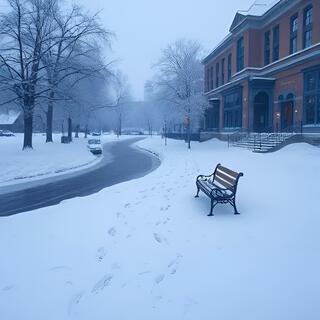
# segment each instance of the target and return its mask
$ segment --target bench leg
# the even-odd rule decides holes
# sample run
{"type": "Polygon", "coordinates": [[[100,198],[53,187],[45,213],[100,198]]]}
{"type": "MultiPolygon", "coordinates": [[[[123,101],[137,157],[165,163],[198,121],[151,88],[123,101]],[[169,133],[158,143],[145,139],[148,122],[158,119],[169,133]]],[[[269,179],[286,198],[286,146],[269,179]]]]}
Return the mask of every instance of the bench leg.
{"type": "Polygon", "coordinates": [[[240,214],[237,209],[235,199],[232,201],[232,205],[234,209],[234,213],[235,215],[239,215],[240,214]]]}
{"type": "Polygon", "coordinates": [[[217,201],[216,203],[212,198],[211,201],[211,207],[210,214],[207,216],[214,216],[213,211],[214,207],[217,205],[217,201]]]}
{"type": "Polygon", "coordinates": [[[197,185],[197,193],[195,197],[196,198],[200,197],[199,196],[199,193],[200,189],[197,185]]]}

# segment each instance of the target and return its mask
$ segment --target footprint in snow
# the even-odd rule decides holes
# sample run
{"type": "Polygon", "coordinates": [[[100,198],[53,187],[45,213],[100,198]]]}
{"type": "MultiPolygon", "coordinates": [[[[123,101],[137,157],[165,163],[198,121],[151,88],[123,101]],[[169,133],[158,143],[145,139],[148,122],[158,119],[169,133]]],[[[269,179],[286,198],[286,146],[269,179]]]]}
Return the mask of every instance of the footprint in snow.
{"type": "Polygon", "coordinates": [[[80,304],[80,302],[83,296],[83,292],[79,293],[73,296],[69,304],[68,313],[71,314],[75,307],[80,304]]]}
{"type": "Polygon", "coordinates": [[[118,219],[122,218],[124,216],[121,212],[117,212],[116,215],[118,219]]]}
{"type": "Polygon", "coordinates": [[[106,255],[106,251],[104,247],[102,247],[97,250],[97,254],[96,255],[99,262],[102,262],[106,255]]]}
{"type": "Polygon", "coordinates": [[[160,211],[168,211],[171,206],[172,205],[166,205],[168,206],[162,207],[161,206],[160,211]]]}
{"type": "Polygon", "coordinates": [[[174,275],[177,271],[177,269],[180,263],[180,261],[182,257],[182,255],[181,254],[177,254],[176,258],[171,261],[168,265],[168,269],[170,269],[169,273],[172,275],[174,275]]]}
{"type": "Polygon", "coordinates": [[[91,292],[94,294],[97,294],[104,290],[110,283],[113,278],[113,275],[109,274],[107,274],[97,282],[93,287],[91,292]]]}
{"type": "Polygon", "coordinates": [[[108,234],[113,237],[116,236],[116,232],[117,233],[115,228],[113,227],[108,230],[108,234]]]}
{"type": "Polygon", "coordinates": [[[166,238],[162,236],[157,233],[154,233],[153,235],[156,242],[160,243],[160,244],[164,242],[167,242],[166,238]]]}
{"type": "Polygon", "coordinates": [[[158,226],[162,224],[164,225],[168,223],[170,220],[171,219],[167,217],[166,220],[161,220],[155,223],[157,224],[154,225],[158,226]]]}
{"type": "Polygon", "coordinates": [[[159,284],[164,280],[165,276],[164,274],[161,274],[157,276],[154,280],[154,284],[157,285],[159,284]]]}
{"type": "Polygon", "coordinates": [[[131,204],[130,203],[126,203],[124,206],[125,208],[129,208],[131,204]]]}

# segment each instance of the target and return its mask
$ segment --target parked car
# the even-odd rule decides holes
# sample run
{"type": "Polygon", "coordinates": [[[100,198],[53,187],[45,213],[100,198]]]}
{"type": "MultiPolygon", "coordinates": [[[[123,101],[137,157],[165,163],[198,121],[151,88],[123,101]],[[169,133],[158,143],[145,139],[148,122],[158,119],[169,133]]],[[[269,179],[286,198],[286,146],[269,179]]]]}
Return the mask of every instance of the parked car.
{"type": "Polygon", "coordinates": [[[96,155],[98,154],[102,154],[102,149],[101,140],[99,139],[89,139],[88,142],[88,147],[89,151],[96,155]]]}
{"type": "Polygon", "coordinates": [[[9,137],[15,136],[14,133],[10,132],[12,131],[6,130],[0,130],[0,136],[9,137]]]}
{"type": "Polygon", "coordinates": [[[101,136],[101,132],[92,132],[92,134],[90,135],[95,136],[101,136]]]}

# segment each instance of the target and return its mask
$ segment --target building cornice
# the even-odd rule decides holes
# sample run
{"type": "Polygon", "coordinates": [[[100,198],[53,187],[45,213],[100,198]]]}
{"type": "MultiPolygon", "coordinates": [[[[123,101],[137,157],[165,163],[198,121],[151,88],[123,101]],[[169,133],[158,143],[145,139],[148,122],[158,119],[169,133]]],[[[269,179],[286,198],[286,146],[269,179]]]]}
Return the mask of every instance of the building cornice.
{"type": "Polygon", "coordinates": [[[225,90],[238,84],[244,80],[249,78],[256,77],[264,77],[262,78],[270,77],[274,74],[282,71],[294,66],[310,61],[314,60],[316,58],[320,57],[320,42],[308,48],[286,57],[281,59],[266,66],[260,68],[254,67],[250,67],[246,68],[239,72],[235,74],[230,82],[223,85],[208,92],[203,93],[206,96],[210,96],[218,94],[225,90]]]}
{"type": "Polygon", "coordinates": [[[233,34],[237,35],[240,33],[242,33],[248,29],[256,29],[260,30],[265,28],[267,25],[271,24],[297,5],[299,4],[300,0],[283,0],[279,2],[262,16],[248,16],[237,25],[232,31],[233,34]]]}

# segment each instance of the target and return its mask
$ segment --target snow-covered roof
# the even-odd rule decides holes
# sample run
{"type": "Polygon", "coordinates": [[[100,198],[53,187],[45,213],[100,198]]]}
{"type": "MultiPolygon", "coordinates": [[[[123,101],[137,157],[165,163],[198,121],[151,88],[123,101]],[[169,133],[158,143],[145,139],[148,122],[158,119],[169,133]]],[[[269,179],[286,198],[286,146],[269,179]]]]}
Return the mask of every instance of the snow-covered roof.
{"type": "Polygon", "coordinates": [[[11,125],[15,123],[19,116],[20,116],[21,112],[14,110],[9,110],[9,111],[5,113],[0,111],[0,125],[11,125]]]}
{"type": "Polygon", "coordinates": [[[251,6],[248,10],[239,10],[238,12],[243,15],[247,16],[248,15],[257,16],[261,16],[263,15],[278,3],[282,0],[256,0],[251,6]]]}
{"type": "Polygon", "coordinates": [[[235,28],[245,20],[251,17],[262,17],[266,14],[274,7],[284,0],[256,0],[251,6],[248,10],[240,10],[237,12],[230,28],[230,33],[213,49],[209,55],[205,57],[202,61],[204,63],[209,59],[211,58],[213,54],[227,42],[232,36],[232,30],[235,28]]]}

